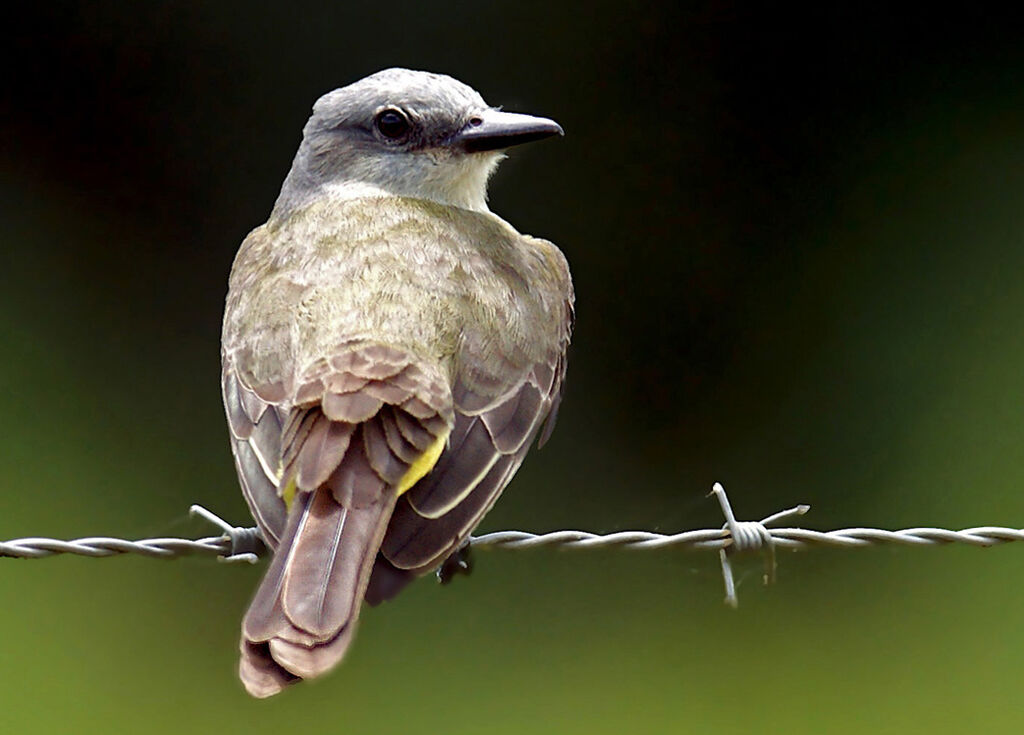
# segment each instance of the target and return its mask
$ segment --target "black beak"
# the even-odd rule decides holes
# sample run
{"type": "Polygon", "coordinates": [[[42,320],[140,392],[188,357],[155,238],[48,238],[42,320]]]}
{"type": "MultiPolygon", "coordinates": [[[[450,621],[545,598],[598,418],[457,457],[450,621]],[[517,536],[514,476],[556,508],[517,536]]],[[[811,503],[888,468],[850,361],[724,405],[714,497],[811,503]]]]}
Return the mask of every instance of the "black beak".
{"type": "Polygon", "coordinates": [[[450,139],[449,144],[471,153],[498,150],[525,143],[539,140],[564,133],[560,125],[552,120],[544,118],[490,109],[474,115],[464,128],[450,139]]]}

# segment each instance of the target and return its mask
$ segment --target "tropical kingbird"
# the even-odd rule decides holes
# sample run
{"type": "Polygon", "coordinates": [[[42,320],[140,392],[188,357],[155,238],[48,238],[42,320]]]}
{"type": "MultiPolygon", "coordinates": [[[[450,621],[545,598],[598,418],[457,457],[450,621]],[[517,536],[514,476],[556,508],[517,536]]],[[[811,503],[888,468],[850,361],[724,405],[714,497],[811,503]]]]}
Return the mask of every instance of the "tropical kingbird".
{"type": "Polygon", "coordinates": [[[243,495],[274,557],[242,623],[240,676],[249,694],[266,698],[296,680],[321,675],[339,662],[352,639],[362,601],[380,603],[457,551],[509,482],[538,433],[543,444],[553,423],[564,377],[574,298],[567,262],[553,243],[520,234],[486,207],[486,183],[508,147],[563,133],[554,121],[490,108],[476,91],[449,76],[392,68],[322,96],[315,104],[296,155],[268,221],[247,235],[233,263],[223,325],[221,386],[243,495]]]}

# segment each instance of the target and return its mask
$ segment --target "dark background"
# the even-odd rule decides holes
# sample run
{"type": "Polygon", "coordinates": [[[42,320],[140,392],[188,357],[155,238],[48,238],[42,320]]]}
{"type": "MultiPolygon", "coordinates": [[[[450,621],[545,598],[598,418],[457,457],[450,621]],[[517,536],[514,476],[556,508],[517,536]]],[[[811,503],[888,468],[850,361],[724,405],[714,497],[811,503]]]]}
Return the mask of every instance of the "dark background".
{"type": "MultiPolygon", "coordinates": [[[[550,3],[521,1],[489,3],[52,3],[31,15],[7,15],[0,157],[0,539],[32,535],[202,536],[212,532],[185,512],[196,501],[243,525],[247,520],[228,451],[218,387],[220,314],[233,253],[246,233],[266,219],[316,96],[384,67],[398,65],[449,73],[479,89],[491,104],[556,118],[567,137],[514,151],[491,185],[491,207],[519,229],[558,242],[572,264],[578,298],[568,393],[552,443],[533,455],[482,528],[678,530],[721,525],[707,489],[722,480],[740,517],[757,518],[802,501],[813,504],[808,527],[1021,525],[1024,518],[1024,291],[1024,36],[1019,25],[973,4],[945,13],[780,8],[734,3],[550,3]]],[[[425,579],[389,605],[367,612],[349,659],[335,674],[263,704],[248,700],[234,676],[238,622],[261,571],[202,560],[0,561],[0,729],[4,732],[367,732],[677,732],[785,727],[787,732],[1012,730],[1020,709],[1024,559],[1021,548],[991,549],[884,549],[781,554],[780,584],[765,591],[757,559],[741,564],[739,611],[725,609],[715,554],[538,551],[478,553],[475,575],[443,589],[425,579]]]]}

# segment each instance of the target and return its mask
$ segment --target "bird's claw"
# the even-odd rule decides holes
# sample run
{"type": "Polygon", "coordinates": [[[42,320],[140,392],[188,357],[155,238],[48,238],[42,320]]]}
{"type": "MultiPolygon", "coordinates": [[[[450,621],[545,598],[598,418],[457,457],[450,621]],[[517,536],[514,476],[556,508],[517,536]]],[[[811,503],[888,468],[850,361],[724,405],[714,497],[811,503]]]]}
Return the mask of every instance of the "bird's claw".
{"type": "Polygon", "coordinates": [[[443,585],[449,584],[456,575],[469,575],[472,571],[472,561],[470,545],[468,539],[457,549],[452,554],[448,556],[438,569],[436,573],[438,581],[443,585]]]}

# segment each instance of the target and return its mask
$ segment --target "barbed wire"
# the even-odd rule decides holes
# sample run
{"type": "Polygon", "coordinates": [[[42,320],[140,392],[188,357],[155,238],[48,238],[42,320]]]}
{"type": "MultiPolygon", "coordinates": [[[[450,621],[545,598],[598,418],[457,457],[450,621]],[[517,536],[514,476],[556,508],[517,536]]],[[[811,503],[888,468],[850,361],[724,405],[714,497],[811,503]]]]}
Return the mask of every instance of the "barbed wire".
{"type": "MultiPolygon", "coordinates": [[[[694,551],[718,549],[726,592],[726,602],[734,608],[737,604],[731,559],[736,554],[762,552],[765,558],[765,584],[774,581],[776,566],[775,549],[799,550],[818,547],[855,548],[884,545],[927,546],[955,544],[988,547],[1024,540],[1024,529],[995,526],[985,526],[954,530],[926,527],[891,530],[859,527],[822,531],[793,527],[769,527],[774,524],[807,513],[811,506],[801,505],[776,513],[759,521],[737,522],[722,484],[716,483],[711,493],[718,501],[727,522],[722,528],[694,530],[671,534],[642,531],[623,531],[606,534],[567,530],[538,534],[521,531],[501,531],[470,537],[466,546],[474,550],[499,549],[519,550],[542,548],[573,549],[617,548],[636,550],[672,549],[694,551]]],[[[223,561],[254,563],[268,552],[256,528],[235,527],[201,506],[195,505],[189,510],[221,529],[223,535],[192,539],[167,537],[133,540],[105,537],[88,537],[71,540],[31,537],[0,542],[0,557],[35,559],[67,554],[98,558],[129,554],[166,559],[188,556],[213,556],[223,561]]]]}

